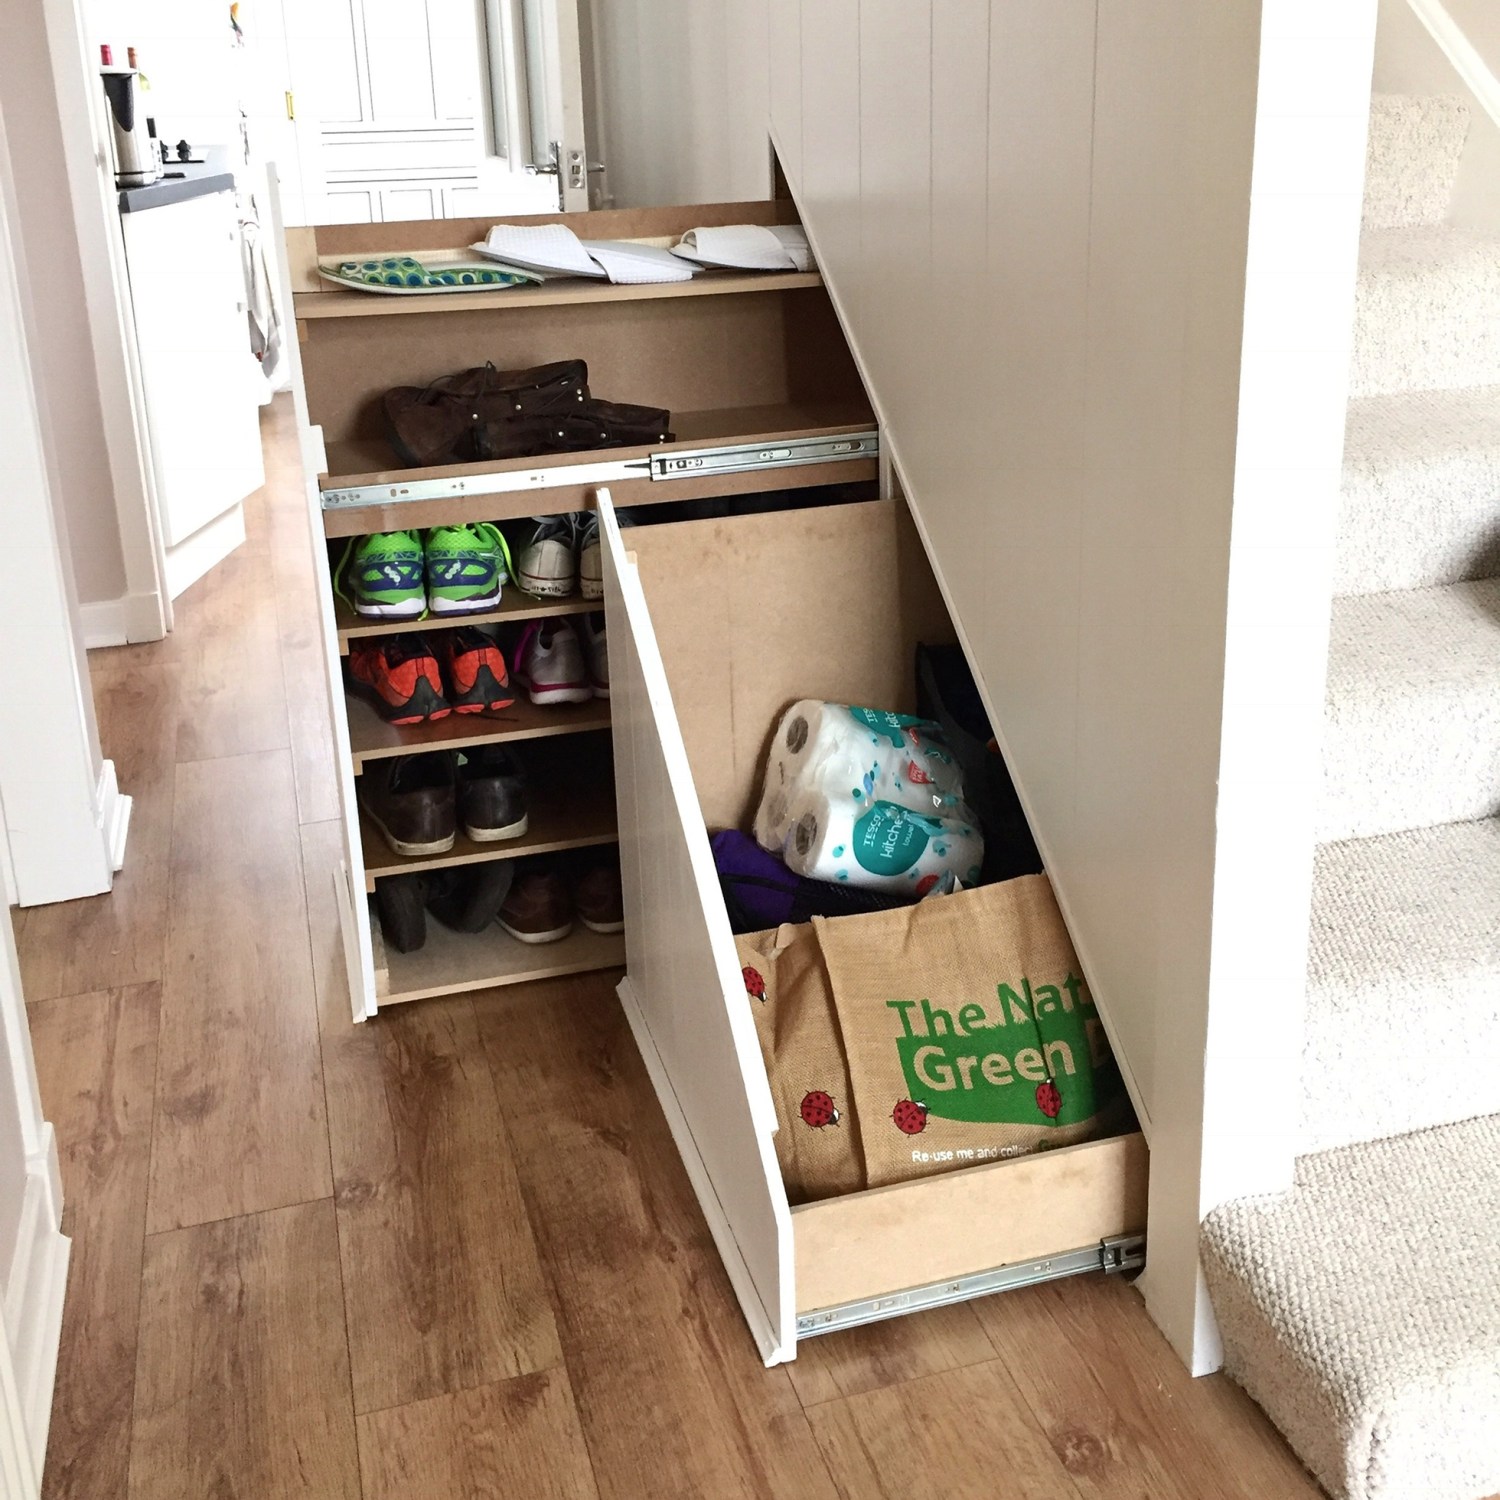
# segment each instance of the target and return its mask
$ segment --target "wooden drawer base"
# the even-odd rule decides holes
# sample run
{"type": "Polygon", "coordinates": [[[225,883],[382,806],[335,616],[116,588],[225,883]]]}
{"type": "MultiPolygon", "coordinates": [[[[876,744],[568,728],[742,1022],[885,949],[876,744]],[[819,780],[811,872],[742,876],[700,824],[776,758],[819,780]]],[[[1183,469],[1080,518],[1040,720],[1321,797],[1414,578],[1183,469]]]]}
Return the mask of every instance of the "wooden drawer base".
{"type": "MultiPolygon", "coordinates": [[[[912,1310],[902,1294],[1071,1251],[1143,1232],[1145,1226],[1148,1155],[1143,1135],[1132,1133],[792,1208],[796,1307],[800,1333],[817,1331],[818,1315],[852,1304],[891,1298],[887,1314],[912,1310]]],[[[842,1327],[869,1317],[850,1317],[836,1321],[842,1327]]]]}

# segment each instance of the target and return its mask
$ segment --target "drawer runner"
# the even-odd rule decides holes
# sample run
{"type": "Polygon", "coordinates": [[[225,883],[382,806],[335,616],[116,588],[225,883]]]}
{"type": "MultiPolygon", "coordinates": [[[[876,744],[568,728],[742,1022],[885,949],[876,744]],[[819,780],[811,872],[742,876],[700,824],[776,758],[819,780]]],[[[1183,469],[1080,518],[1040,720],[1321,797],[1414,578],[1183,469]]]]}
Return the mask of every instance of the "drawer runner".
{"type": "Polygon", "coordinates": [[[322,509],[335,510],[566,487],[608,485],[638,478],[669,482],[674,479],[762,471],[769,473],[800,466],[877,458],[879,454],[879,430],[867,428],[854,431],[749,444],[723,444],[688,450],[676,449],[646,458],[504,470],[382,484],[329,488],[321,492],[322,509]]]}
{"type": "Polygon", "coordinates": [[[863,1299],[797,1316],[797,1336],[801,1338],[846,1329],[896,1316],[1059,1279],[1100,1271],[1115,1274],[1139,1270],[1145,1265],[1145,1236],[1130,1235],[1100,1241],[1093,1245],[873,1298],[863,1299]]]}

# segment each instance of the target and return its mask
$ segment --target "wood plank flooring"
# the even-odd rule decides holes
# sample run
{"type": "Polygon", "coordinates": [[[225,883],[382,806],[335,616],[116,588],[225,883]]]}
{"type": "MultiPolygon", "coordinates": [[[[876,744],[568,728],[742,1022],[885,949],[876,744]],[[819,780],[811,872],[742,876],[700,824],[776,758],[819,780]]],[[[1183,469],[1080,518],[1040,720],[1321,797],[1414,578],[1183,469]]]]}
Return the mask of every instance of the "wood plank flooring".
{"type": "Polygon", "coordinates": [[[1096,1279],[1022,1292],[811,1341],[791,1367],[761,1367],[605,974],[400,1007],[361,1027],[351,1022],[332,897],[339,841],[322,668],[290,411],[282,401],[266,418],[268,488],[249,506],[247,546],[179,600],[178,632],[166,642],[93,654],[101,737],[136,805],[128,863],[112,896],[22,913],[18,933],[44,1104],[58,1131],[74,1252],[44,1491],[53,1500],[465,1500],[508,1495],[566,1500],[786,1500],[1129,1496],[1311,1500],[1318,1492],[1256,1410],[1224,1380],[1189,1381],[1127,1285],[1096,1279]]]}

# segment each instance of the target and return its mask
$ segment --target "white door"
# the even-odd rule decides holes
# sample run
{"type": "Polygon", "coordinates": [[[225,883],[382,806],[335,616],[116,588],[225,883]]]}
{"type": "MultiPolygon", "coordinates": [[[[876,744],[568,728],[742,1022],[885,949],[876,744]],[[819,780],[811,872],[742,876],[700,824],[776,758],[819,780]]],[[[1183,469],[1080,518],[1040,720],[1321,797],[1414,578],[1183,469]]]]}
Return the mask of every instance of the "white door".
{"type": "Polygon", "coordinates": [[[553,212],[562,198],[567,208],[587,207],[587,150],[583,135],[582,74],[576,0],[283,0],[292,112],[303,181],[303,219],[314,224],[553,212]]]}

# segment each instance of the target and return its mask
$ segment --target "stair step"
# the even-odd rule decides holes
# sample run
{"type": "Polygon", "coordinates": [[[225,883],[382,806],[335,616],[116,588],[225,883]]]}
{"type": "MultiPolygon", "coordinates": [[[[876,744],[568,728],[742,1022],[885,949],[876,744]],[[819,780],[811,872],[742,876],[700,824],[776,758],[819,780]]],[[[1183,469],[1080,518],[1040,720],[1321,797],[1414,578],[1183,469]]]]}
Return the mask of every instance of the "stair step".
{"type": "Polygon", "coordinates": [[[1362,239],[1350,396],[1357,398],[1410,391],[1500,384],[1500,239],[1448,226],[1417,226],[1366,231],[1362,239]]]}
{"type": "Polygon", "coordinates": [[[1470,123],[1469,107],[1459,98],[1376,94],[1372,100],[1363,219],[1367,228],[1387,228],[1440,223],[1446,217],[1470,123]]]}
{"type": "Polygon", "coordinates": [[[1449,391],[1428,391],[1367,398],[1350,404],[1347,428],[1335,590],[1339,594],[1384,592],[1500,575],[1500,389],[1500,385],[1449,391]]]}
{"type": "Polygon", "coordinates": [[[1490,579],[1425,589],[1341,598],[1334,600],[1329,660],[1319,839],[1332,842],[1493,816],[1500,810],[1500,580],[1490,579]]]}
{"type": "Polygon", "coordinates": [[[1495,1252],[1500,1209],[1500,1116],[1302,1157],[1294,1189],[1283,1197],[1232,1201],[1208,1215],[1201,1237],[1202,1263],[1224,1342],[1226,1371],[1262,1406],[1315,1476],[1340,1500],[1476,1500],[1500,1491],[1500,1261],[1495,1252]]]}
{"type": "Polygon", "coordinates": [[[1500,1111],[1500,821],[1490,819],[1321,846],[1316,858],[1302,1071],[1301,1150],[1320,1151],[1500,1111]]]}

